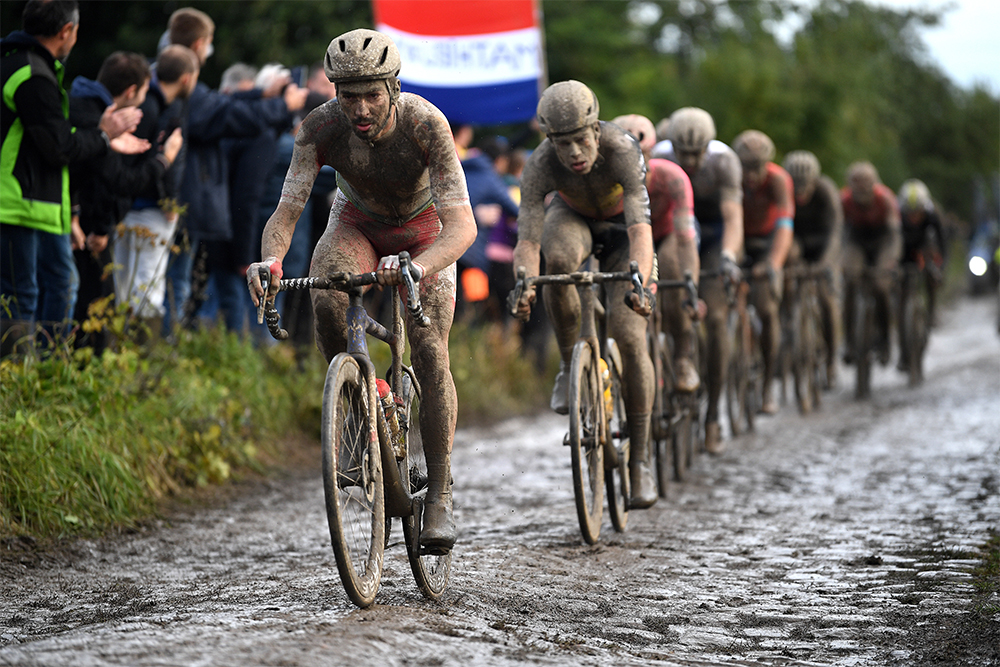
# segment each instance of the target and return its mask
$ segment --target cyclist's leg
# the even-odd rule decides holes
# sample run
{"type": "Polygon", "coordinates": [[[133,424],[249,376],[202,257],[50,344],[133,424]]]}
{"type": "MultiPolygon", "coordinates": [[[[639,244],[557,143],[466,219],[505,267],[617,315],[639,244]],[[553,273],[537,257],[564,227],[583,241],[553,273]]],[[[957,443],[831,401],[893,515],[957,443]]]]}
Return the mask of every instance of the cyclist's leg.
{"type": "Polygon", "coordinates": [[[879,341],[878,345],[880,361],[883,365],[888,363],[890,351],[890,331],[892,307],[891,303],[894,280],[889,271],[897,267],[901,249],[900,241],[894,234],[886,233],[879,241],[877,251],[874,256],[873,266],[880,270],[874,282],[876,298],[876,318],[878,323],[879,341]]]}
{"type": "Polygon", "coordinates": [[[865,263],[864,249],[855,241],[848,239],[844,247],[842,267],[843,265],[844,285],[843,321],[845,334],[844,345],[845,349],[844,356],[845,362],[850,364],[854,362],[855,357],[854,342],[854,319],[855,301],[859,277],[863,270],[865,263]]]}
{"type": "MultiPolygon", "coordinates": [[[[646,338],[646,320],[624,304],[625,293],[632,289],[631,284],[624,282],[605,283],[608,295],[607,305],[610,309],[608,333],[617,343],[622,356],[624,376],[623,381],[623,395],[626,411],[630,442],[630,472],[631,490],[630,507],[640,509],[648,507],[655,503],[658,496],[651,467],[649,452],[650,418],[654,394],[653,369],[646,338]]],[[[626,271],[629,263],[627,246],[602,260],[602,270],[615,271],[626,271]]]]}
{"type": "Polygon", "coordinates": [[[773,414],[777,412],[777,405],[773,395],[773,389],[776,363],[781,334],[778,310],[779,295],[775,295],[769,280],[756,280],[752,282],[750,299],[760,317],[762,328],[760,343],[764,365],[762,380],[762,399],[761,408],[764,413],[773,414]]]}
{"type": "MultiPolygon", "coordinates": [[[[692,330],[690,319],[682,306],[683,301],[687,296],[685,290],[669,289],[660,291],[658,295],[662,320],[674,343],[674,370],[677,376],[677,388],[681,391],[695,391],[700,383],[699,377],[693,361],[693,349],[692,330]]],[[[679,280],[683,278],[678,256],[679,246],[677,233],[664,237],[657,251],[660,279],[679,280]]]]}
{"type": "Polygon", "coordinates": [[[424,521],[421,533],[421,544],[448,550],[454,545],[456,534],[452,510],[451,475],[450,459],[457,417],[458,403],[454,380],[451,374],[448,344],[449,334],[454,315],[454,296],[456,292],[456,269],[454,265],[435,274],[424,278],[419,286],[424,313],[430,320],[429,327],[419,327],[410,322],[407,330],[411,348],[411,363],[422,388],[420,427],[428,471],[428,489],[424,511],[424,521]]]}
{"type": "MultiPolygon", "coordinates": [[[[574,273],[591,253],[592,245],[591,233],[585,220],[556,197],[546,211],[541,247],[545,262],[546,274],[574,273]]],[[[561,358],[560,369],[553,390],[551,408],[560,414],[566,414],[568,409],[569,367],[574,346],[579,336],[580,302],[576,287],[572,285],[549,285],[545,287],[543,302],[554,331],[561,358]]]]}
{"type": "MultiPolygon", "coordinates": [[[[822,320],[822,332],[826,345],[826,377],[827,387],[831,388],[835,385],[837,372],[836,355],[839,346],[840,316],[836,289],[832,279],[820,278],[817,285],[817,294],[822,320]]],[[[828,267],[830,271],[834,271],[834,267],[828,267]]]]}
{"type": "MultiPolygon", "coordinates": [[[[359,226],[361,220],[356,214],[356,210],[349,206],[344,198],[338,197],[332,207],[327,227],[314,249],[310,270],[310,276],[325,276],[337,271],[362,272],[374,270],[378,259],[374,248],[359,226]]],[[[337,290],[311,290],[317,346],[328,362],[337,354],[347,349],[346,311],[348,304],[348,296],[337,290]]]]}
{"type": "MultiPolygon", "coordinates": [[[[726,320],[729,306],[724,286],[721,280],[712,278],[700,282],[699,295],[707,304],[706,329],[707,365],[707,409],[705,419],[705,448],[712,453],[720,453],[723,449],[718,421],[719,402],[726,379],[726,374],[730,351],[726,320]]],[[[716,272],[720,267],[721,249],[717,244],[701,251],[701,263],[703,272],[716,272]]]]}

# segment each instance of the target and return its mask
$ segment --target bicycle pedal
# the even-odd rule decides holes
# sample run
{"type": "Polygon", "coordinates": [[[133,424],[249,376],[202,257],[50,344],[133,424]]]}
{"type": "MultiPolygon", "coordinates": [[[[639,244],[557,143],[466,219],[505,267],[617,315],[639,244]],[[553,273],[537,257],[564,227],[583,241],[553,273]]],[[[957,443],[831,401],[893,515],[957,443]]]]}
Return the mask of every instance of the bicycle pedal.
{"type": "Polygon", "coordinates": [[[443,557],[449,555],[452,550],[433,546],[427,547],[421,546],[419,550],[419,555],[423,556],[443,557]]]}

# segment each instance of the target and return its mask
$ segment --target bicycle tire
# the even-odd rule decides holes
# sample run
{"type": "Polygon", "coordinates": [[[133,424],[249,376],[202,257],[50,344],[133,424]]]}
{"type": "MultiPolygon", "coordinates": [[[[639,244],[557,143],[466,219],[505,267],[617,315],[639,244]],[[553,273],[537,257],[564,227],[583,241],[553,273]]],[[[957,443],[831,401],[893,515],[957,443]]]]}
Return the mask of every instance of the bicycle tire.
{"type": "Polygon", "coordinates": [[[610,517],[612,525],[616,532],[624,532],[627,528],[629,508],[630,488],[629,468],[630,444],[626,413],[622,390],[620,359],[614,340],[608,340],[608,363],[610,382],[612,413],[607,421],[608,436],[617,452],[617,465],[608,467],[605,471],[605,483],[610,517]]]}
{"type": "Polygon", "coordinates": [[[678,396],[675,405],[679,415],[674,424],[671,435],[671,444],[673,467],[673,477],[678,482],[686,482],[693,455],[693,429],[690,405],[687,405],[690,397],[678,396]]]}
{"type": "Polygon", "coordinates": [[[604,400],[598,393],[598,366],[588,343],[580,340],[574,348],[571,364],[569,392],[569,410],[570,422],[569,433],[574,491],[578,519],[583,538],[589,544],[595,544],[599,537],[603,512],[604,468],[603,448],[600,439],[600,410],[598,402],[604,400]]]}
{"type": "Polygon", "coordinates": [[[406,485],[410,494],[417,497],[414,514],[402,518],[403,530],[409,564],[416,583],[425,598],[438,600],[446,591],[450,576],[452,554],[432,554],[420,548],[419,541],[423,506],[422,495],[427,483],[427,465],[423,450],[419,424],[419,393],[407,372],[403,374],[403,405],[397,410],[406,456],[399,464],[401,477],[406,485]]]}
{"type": "Polygon", "coordinates": [[[813,323],[809,309],[800,302],[792,308],[793,326],[792,335],[793,339],[792,348],[794,352],[793,373],[796,400],[800,414],[806,415],[812,412],[815,380],[814,337],[813,323]]]}
{"type": "MultiPolygon", "coordinates": [[[[923,380],[923,358],[927,343],[928,321],[927,310],[921,295],[913,292],[907,299],[909,312],[905,312],[907,337],[906,343],[908,368],[908,380],[911,387],[919,385],[923,380]]],[[[916,293],[919,288],[914,288],[916,293]]]]}
{"type": "Polygon", "coordinates": [[[748,304],[746,314],[746,326],[749,332],[750,349],[747,358],[749,360],[747,374],[744,408],[744,415],[747,432],[754,432],[756,416],[761,409],[763,401],[763,387],[765,381],[771,381],[771,378],[764,379],[764,366],[761,339],[762,324],[753,306],[748,304]]]}
{"type": "Polygon", "coordinates": [[[856,295],[854,305],[854,329],[852,333],[855,353],[856,379],[855,398],[859,400],[867,399],[870,395],[874,318],[874,305],[866,289],[861,287],[856,295]]]}
{"type": "Polygon", "coordinates": [[[357,360],[347,354],[338,354],[329,365],[324,389],[322,417],[322,467],[327,516],[334,554],[343,585],[352,602],[363,609],[373,603],[380,584],[385,546],[385,503],[380,453],[377,438],[370,437],[373,430],[368,384],[357,360]]]}
{"type": "Polygon", "coordinates": [[[671,398],[673,391],[673,374],[669,351],[665,345],[665,340],[661,340],[659,352],[661,375],[656,388],[657,396],[654,405],[658,407],[654,412],[654,419],[657,423],[656,436],[654,443],[654,451],[656,458],[656,471],[658,490],[658,495],[662,498],[666,498],[673,471],[672,435],[673,427],[673,412],[671,398]]]}
{"type": "Polygon", "coordinates": [[[811,293],[806,314],[810,322],[812,343],[811,347],[812,359],[811,375],[812,405],[814,412],[822,407],[822,395],[827,382],[825,361],[828,357],[827,345],[823,331],[823,317],[816,293],[811,293]]]}
{"type": "Polygon", "coordinates": [[[727,412],[733,437],[737,437],[743,433],[742,423],[746,400],[748,363],[747,352],[744,348],[743,321],[739,314],[734,311],[730,314],[729,334],[731,339],[730,352],[730,358],[728,364],[725,389],[727,412]]]}

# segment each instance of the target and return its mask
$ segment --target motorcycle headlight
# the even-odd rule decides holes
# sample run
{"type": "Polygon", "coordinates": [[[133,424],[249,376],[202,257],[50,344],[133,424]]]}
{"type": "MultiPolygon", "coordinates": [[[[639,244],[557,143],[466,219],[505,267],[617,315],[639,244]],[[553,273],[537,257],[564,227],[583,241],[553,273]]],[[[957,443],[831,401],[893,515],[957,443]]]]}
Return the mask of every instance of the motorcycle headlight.
{"type": "Polygon", "coordinates": [[[988,269],[988,265],[985,259],[979,256],[974,256],[969,259],[969,269],[972,274],[978,277],[985,275],[988,269]]]}

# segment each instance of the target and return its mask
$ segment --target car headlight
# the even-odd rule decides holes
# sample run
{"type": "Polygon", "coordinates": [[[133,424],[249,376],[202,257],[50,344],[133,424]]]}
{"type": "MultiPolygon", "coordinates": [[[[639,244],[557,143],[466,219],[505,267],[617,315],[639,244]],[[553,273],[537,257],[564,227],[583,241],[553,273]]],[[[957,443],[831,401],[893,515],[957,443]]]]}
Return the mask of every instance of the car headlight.
{"type": "Polygon", "coordinates": [[[988,265],[985,259],[979,256],[974,256],[969,259],[969,269],[972,274],[978,277],[985,275],[988,269],[988,265]]]}

